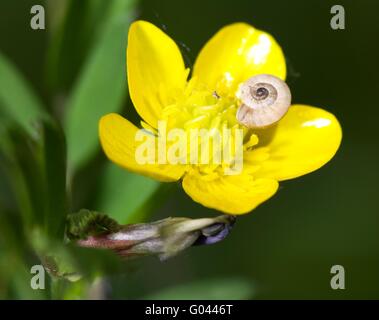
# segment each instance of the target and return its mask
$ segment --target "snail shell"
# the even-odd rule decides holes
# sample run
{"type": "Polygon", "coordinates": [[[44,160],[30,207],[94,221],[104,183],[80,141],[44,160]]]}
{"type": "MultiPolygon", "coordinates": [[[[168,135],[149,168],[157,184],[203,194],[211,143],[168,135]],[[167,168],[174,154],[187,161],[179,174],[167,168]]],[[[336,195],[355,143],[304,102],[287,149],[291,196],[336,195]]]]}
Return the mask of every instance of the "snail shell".
{"type": "Polygon", "coordinates": [[[289,88],[285,82],[274,76],[266,74],[261,74],[256,76],[251,77],[240,86],[237,96],[240,100],[241,104],[237,112],[236,116],[239,123],[249,128],[263,128],[278,122],[287,112],[291,104],[291,93],[289,88]]]}

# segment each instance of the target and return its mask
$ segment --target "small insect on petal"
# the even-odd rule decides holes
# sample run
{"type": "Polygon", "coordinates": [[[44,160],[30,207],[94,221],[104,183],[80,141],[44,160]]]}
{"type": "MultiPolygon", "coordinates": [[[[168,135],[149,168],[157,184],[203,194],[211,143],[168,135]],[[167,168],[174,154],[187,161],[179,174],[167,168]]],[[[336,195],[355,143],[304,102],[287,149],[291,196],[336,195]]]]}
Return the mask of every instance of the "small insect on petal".
{"type": "Polygon", "coordinates": [[[241,102],[241,104],[237,112],[236,116],[239,123],[249,128],[263,128],[271,125],[279,121],[287,112],[291,104],[291,93],[289,88],[285,82],[274,76],[266,74],[262,74],[250,78],[241,85],[237,94],[237,96],[241,102]]]}

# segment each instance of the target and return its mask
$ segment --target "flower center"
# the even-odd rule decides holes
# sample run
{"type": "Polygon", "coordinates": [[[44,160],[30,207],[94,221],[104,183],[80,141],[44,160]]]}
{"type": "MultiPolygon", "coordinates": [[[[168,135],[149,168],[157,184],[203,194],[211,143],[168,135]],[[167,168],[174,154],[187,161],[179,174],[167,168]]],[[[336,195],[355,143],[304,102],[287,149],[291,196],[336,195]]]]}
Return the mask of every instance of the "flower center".
{"type": "Polygon", "coordinates": [[[178,97],[175,103],[165,107],[162,114],[163,116],[163,120],[166,120],[168,124],[168,129],[178,128],[182,128],[186,130],[195,128],[202,129],[221,129],[224,127],[229,128],[240,127],[235,117],[237,109],[236,101],[234,99],[221,97],[215,92],[211,92],[208,90],[195,87],[192,80],[191,80],[183,94],[178,97]]]}
{"type": "MultiPolygon", "coordinates": [[[[207,175],[212,174],[219,173],[227,167],[233,166],[236,161],[238,155],[243,154],[243,142],[249,132],[247,128],[239,124],[236,118],[236,114],[238,106],[235,98],[220,96],[217,92],[213,92],[197,85],[195,79],[191,79],[183,93],[177,97],[174,103],[165,107],[162,112],[162,116],[161,120],[165,122],[167,130],[167,137],[174,130],[180,129],[186,135],[187,152],[185,161],[182,163],[191,164],[192,168],[207,175]],[[197,162],[192,160],[195,158],[199,161],[197,162]]],[[[167,147],[171,145],[178,142],[170,142],[167,147]]],[[[259,94],[265,94],[264,91],[259,94]]]]}

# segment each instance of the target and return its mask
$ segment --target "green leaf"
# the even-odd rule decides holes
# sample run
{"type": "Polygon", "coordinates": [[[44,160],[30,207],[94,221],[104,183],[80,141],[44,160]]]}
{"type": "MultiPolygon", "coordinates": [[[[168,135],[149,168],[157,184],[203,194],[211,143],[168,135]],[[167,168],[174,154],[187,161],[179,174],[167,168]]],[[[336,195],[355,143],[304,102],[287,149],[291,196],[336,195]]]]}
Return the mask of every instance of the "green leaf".
{"type": "Polygon", "coordinates": [[[48,15],[51,19],[50,23],[51,27],[47,30],[52,32],[50,42],[47,53],[47,73],[48,79],[47,83],[54,89],[67,90],[75,80],[89,52],[98,38],[105,25],[108,23],[110,10],[113,5],[112,1],[96,0],[69,0],[64,2],[53,1],[48,3],[48,15]]]}
{"type": "Polygon", "coordinates": [[[103,33],[87,60],[69,101],[66,107],[67,111],[65,121],[65,127],[67,135],[69,164],[74,171],[86,162],[99,149],[98,136],[98,121],[102,115],[112,112],[116,112],[120,110],[127,92],[125,74],[125,47],[127,39],[128,27],[132,19],[132,10],[134,1],[126,0],[117,0],[112,3],[112,15],[104,29],[103,33]]]}
{"type": "Polygon", "coordinates": [[[45,231],[47,236],[62,239],[64,234],[64,225],[68,209],[66,189],[66,162],[65,141],[62,129],[54,122],[50,121],[46,121],[41,124],[36,132],[36,138],[32,139],[25,131],[18,127],[6,130],[0,124],[0,129],[3,128],[2,140],[0,138],[0,152],[3,156],[7,174],[18,208],[23,220],[23,226],[27,230],[37,225],[45,231]]]}
{"type": "Polygon", "coordinates": [[[143,213],[146,203],[150,201],[153,206],[154,199],[152,199],[161,185],[158,181],[139,175],[127,171],[113,164],[109,163],[106,167],[101,182],[99,193],[97,199],[97,206],[98,210],[107,214],[121,223],[141,222],[144,214],[143,213]]]}
{"type": "Polygon", "coordinates": [[[47,291],[43,290],[33,290],[30,285],[31,274],[30,267],[39,263],[30,250],[28,238],[25,236],[22,223],[19,216],[14,214],[14,212],[6,210],[2,211],[0,207],[0,295],[0,299],[41,299],[46,298],[47,291]]]}
{"type": "Polygon", "coordinates": [[[68,211],[68,204],[66,188],[66,177],[67,173],[66,164],[66,144],[64,134],[62,128],[54,122],[45,122],[43,125],[43,130],[42,163],[45,180],[44,181],[47,196],[45,199],[45,221],[47,236],[59,239],[63,239],[66,218],[68,211]]]}
{"type": "Polygon", "coordinates": [[[192,299],[201,300],[234,300],[251,299],[254,294],[254,288],[252,283],[248,280],[240,278],[223,278],[219,279],[205,280],[172,287],[161,291],[144,298],[150,300],[188,300],[192,299]]]}
{"type": "Polygon", "coordinates": [[[35,130],[34,126],[37,121],[42,118],[47,118],[47,114],[44,113],[43,107],[40,101],[24,78],[5,56],[0,53],[0,113],[3,117],[8,118],[15,122],[26,130],[31,135],[35,136],[35,130]]]}
{"type": "Polygon", "coordinates": [[[25,131],[18,127],[16,128],[11,127],[6,133],[8,140],[8,144],[2,150],[5,161],[4,165],[7,169],[8,179],[10,182],[15,199],[18,211],[22,218],[23,227],[26,231],[34,226],[43,224],[44,216],[45,188],[44,190],[42,178],[44,175],[40,165],[41,155],[41,147],[40,143],[41,137],[41,129],[37,130],[38,139],[32,139],[25,131]]]}

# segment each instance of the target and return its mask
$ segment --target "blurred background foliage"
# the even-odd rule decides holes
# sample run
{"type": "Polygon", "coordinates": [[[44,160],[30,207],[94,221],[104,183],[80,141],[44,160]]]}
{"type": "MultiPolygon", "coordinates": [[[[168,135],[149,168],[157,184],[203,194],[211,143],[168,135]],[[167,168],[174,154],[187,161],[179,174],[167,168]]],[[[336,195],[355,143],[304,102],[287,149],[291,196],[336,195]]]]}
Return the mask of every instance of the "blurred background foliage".
{"type": "Polygon", "coordinates": [[[31,30],[30,25],[30,8],[37,3],[32,0],[2,0],[0,7],[0,298],[162,298],[278,299],[283,298],[379,298],[379,212],[378,197],[379,161],[377,122],[379,115],[375,94],[379,89],[378,72],[379,28],[376,22],[379,4],[376,0],[338,1],[346,9],[346,31],[333,31],[330,27],[330,8],[336,1],[324,0],[257,1],[253,0],[184,1],[168,0],[55,0],[37,1],[46,8],[46,30],[31,30]],[[138,124],[138,117],[129,98],[125,73],[125,50],[128,26],[137,17],[155,23],[177,41],[188,65],[192,65],[201,46],[223,25],[237,21],[244,21],[273,34],[284,50],[288,66],[288,80],[295,102],[323,107],[335,114],[343,125],[344,137],[342,145],[334,160],[316,173],[282,184],[277,195],[250,214],[239,218],[231,235],[223,242],[211,247],[196,247],[164,263],[152,258],[123,264],[111,254],[61,245],[66,213],[86,208],[104,212],[123,223],[138,222],[172,216],[204,217],[218,214],[193,202],[183,191],[179,183],[166,185],[123,171],[107,161],[99,148],[96,124],[100,116],[111,111],[120,112],[138,124]],[[30,290],[30,267],[53,252],[63,261],[48,284],[48,290],[30,290]],[[330,267],[336,264],[344,265],[346,272],[346,290],[333,291],[330,287],[330,267]],[[73,269],[84,274],[84,278],[76,282],[58,279],[71,277],[73,269]]]}

